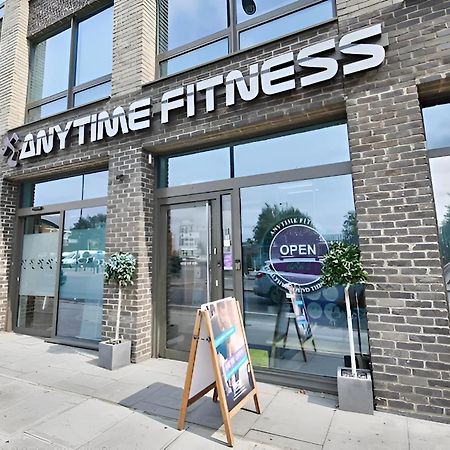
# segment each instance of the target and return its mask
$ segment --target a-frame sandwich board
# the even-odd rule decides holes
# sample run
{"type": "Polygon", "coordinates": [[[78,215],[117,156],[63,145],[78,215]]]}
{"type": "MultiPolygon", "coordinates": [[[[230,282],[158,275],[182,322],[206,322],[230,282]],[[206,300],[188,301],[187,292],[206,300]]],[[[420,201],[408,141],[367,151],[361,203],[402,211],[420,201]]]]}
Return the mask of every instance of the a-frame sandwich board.
{"type": "Polygon", "coordinates": [[[213,401],[219,401],[222,417],[229,447],[233,445],[234,440],[231,427],[231,418],[253,397],[256,413],[260,414],[260,408],[254,373],[251,362],[241,314],[238,302],[233,298],[229,297],[218,301],[205,304],[197,311],[192,340],[178,425],[178,429],[183,430],[188,407],[214,389],[213,401]],[[229,352],[228,358],[223,357],[225,343],[230,348],[229,342],[233,339],[238,345],[236,352],[229,352]],[[220,328],[217,319],[226,314],[229,326],[220,328]]]}

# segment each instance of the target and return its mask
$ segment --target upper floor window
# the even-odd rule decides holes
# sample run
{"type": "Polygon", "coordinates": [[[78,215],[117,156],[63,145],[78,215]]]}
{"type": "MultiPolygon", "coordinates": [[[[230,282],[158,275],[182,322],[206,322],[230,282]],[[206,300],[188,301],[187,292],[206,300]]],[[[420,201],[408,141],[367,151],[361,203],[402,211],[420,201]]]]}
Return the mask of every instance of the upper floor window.
{"type": "Polygon", "coordinates": [[[111,89],[112,54],[112,38],[113,8],[110,7],[92,16],[79,21],[75,16],[72,20],[70,27],[32,46],[27,113],[28,121],[33,121],[110,95],[111,89]]]}
{"type": "Polygon", "coordinates": [[[188,2],[184,0],[158,0],[158,57],[160,76],[166,76],[208,62],[239,50],[251,47],[319,24],[331,20],[336,17],[334,0],[256,0],[192,0],[188,2]]]}
{"type": "Polygon", "coordinates": [[[4,15],[4,12],[5,0],[0,0],[0,19],[2,19],[4,15]]]}

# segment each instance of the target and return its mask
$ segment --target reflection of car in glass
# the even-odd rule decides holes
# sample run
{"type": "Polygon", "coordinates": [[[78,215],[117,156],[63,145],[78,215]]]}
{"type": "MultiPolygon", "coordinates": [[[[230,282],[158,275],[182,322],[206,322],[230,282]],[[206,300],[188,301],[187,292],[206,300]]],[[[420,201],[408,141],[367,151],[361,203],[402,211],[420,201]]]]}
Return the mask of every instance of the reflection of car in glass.
{"type": "Polygon", "coordinates": [[[100,250],[79,250],[71,252],[62,252],[62,267],[67,268],[71,268],[93,266],[98,266],[104,264],[104,258],[105,252],[100,250]]]}

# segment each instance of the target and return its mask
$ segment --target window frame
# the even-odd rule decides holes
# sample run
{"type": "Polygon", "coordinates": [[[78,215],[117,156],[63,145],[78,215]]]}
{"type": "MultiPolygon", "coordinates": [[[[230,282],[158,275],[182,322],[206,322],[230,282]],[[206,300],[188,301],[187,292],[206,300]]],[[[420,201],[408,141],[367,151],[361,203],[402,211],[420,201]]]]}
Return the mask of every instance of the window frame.
{"type": "MultiPolygon", "coordinates": [[[[77,55],[78,33],[80,23],[95,16],[112,7],[115,5],[109,1],[94,12],[90,11],[86,14],[75,13],[70,18],[70,25],[59,29],[43,36],[36,40],[30,40],[30,47],[31,45],[29,60],[30,73],[28,79],[26,114],[26,123],[29,123],[30,111],[34,109],[60,99],[67,97],[66,108],[62,112],[41,117],[36,120],[41,120],[54,115],[62,113],[74,108],[75,94],[91,88],[99,86],[112,80],[112,72],[108,74],[75,86],[77,55]],[[40,43],[69,29],[70,31],[70,39],[69,62],[67,86],[65,90],[38,100],[29,101],[31,81],[31,69],[36,46],[40,43]]],[[[93,102],[99,101],[110,96],[94,100],[93,102]]],[[[85,104],[77,106],[78,108],[85,104]]],[[[111,51],[112,49],[112,41],[111,43],[111,51]]]]}
{"type": "MultiPolygon", "coordinates": [[[[239,52],[248,50],[283,38],[294,33],[290,33],[284,34],[278,38],[262,42],[252,46],[241,49],[239,45],[240,38],[240,34],[245,31],[253,29],[259,26],[279,19],[312,6],[322,3],[324,0],[297,0],[289,4],[284,6],[239,23],[237,21],[236,0],[227,0],[229,25],[227,28],[164,52],[159,52],[159,25],[160,1],[157,2],[157,37],[156,60],[156,79],[166,78],[203,65],[195,65],[187,69],[167,75],[161,75],[161,63],[168,61],[173,58],[216,42],[222,39],[228,38],[228,53],[226,57],[230,56],[239,52]]],[[[312,26],[301,30],[302,31],[322,25],[336,20],[337,16],[336,0],[331,0],[333,11],[333,18],[323,20],[312,26]]],[[[208,64],[224,57],[223,56],[212,60],[204,64],[208,64]]]]}

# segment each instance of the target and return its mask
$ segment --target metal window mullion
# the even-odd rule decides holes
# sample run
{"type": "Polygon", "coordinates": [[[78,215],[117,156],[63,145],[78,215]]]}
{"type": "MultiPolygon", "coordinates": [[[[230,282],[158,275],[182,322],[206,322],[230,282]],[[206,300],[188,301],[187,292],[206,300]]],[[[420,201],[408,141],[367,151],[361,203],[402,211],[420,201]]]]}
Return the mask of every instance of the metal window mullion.
{"type": "Polygon", "coordinates": [[[28,110],[44,105],[63,98],[67,95],[67,91],[63,91],[56,94],[51,95],[53,96],[46,97],[42,99],[27,103],[27,108],[28,110]]]}
{"type": "Polygon", "coordinates": [[[179,55],[187,53],[192,50],[196,50],[197,49],[216,42],[220,40],[229,36],[229,27],[220,31],[197,40],[183,45],[176,48],[160,54],[159,55],[161,61],[164,61],[179,55]]]}
{"type": "Polygon", "coordinates": [[[439,148],[427,149],[428,154],[428,158],[432,159],[433,158],[441,157],[450,156],[450,147],[443,147],[439,148]]]}
{"type": "Polygon", "coordinates": [[[239,45],[237,31],[237,19],[236,0],[228,0],[229,16],[229,27],[230,31],[229,44],[229,52],[234,53],[239,50],[239,45]]]}
{"type": "Polygon", "coordinates": [[[73,108],[74,102],[74,94],[73,90],[75,85],[75,78],[76,66],[77,50],[78,28],[78,23],[75,17],[73,17],[71,23],[71,38],[70,49],[69,66],[68,89],[68,96],[67,105],[68,109],[73,108]]]}
{"type": "Polygon", "coordinates": [[[111,74],[109,74],[95,79],[73,87],[72,91],[74,92],[72,93],[77,93],[100,85],[105,83],[111,81],[112,77],[111,74]]]}

